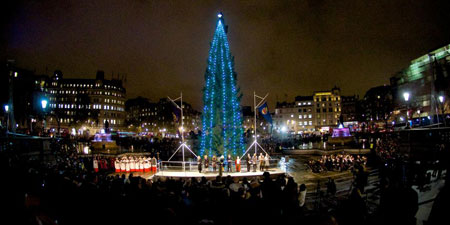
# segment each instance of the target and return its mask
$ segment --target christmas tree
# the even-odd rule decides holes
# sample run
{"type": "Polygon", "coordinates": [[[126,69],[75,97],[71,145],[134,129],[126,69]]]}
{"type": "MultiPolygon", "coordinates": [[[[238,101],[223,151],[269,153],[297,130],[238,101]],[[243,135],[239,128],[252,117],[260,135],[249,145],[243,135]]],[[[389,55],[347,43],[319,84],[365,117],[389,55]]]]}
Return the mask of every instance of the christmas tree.
{"type": "Polygon", "coordinates": [[[209,52],[208,62],[205,77],[205,86],[203,90],[203,99],[204,105],[202,117],[202,134],[199,154],[202,155],[206,154],[210,156],[214,154],[221,155],[241,155],[245,150],[240,103],[242,95],[236,83],[236,74],[234,70],[234,59],[231,54],[226,34],[227,31],[222,14],[219,14],[216,28],[209,52]]]}

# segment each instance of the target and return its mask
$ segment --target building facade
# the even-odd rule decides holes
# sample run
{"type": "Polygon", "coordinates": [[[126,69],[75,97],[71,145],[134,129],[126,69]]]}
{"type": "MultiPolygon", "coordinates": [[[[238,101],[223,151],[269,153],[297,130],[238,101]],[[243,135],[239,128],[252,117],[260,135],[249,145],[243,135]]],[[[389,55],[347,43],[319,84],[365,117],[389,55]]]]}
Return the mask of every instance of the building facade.
{"type": "Polygon", "coordinates": [[[447,45],[430,52],[418,58],[411,61],[410,65],[391,77],[390,81],[392,88],[392,93],[394,104],[393,119],[397,122],[403,122],[407,119],[412,123],[419,125],[439,122],[438,114],[442,118],[442,114],[449,115],[449,105],[450,69],[450,45],[447,45]]]}
{"type": "Polygon", "coordinates": [[[61,131],[73,134],[93,134],[99,132],[104,132],[110,130],[123,130],[125,127],[125,104],[126,92],[122,80],[114,79],[109,80],[105,79],[103,71],[98,71],[95,79],[80,79],[64,78],[61,71],[55,71],[47,86],[47,90],[49,98],[49,110],[47,114],[48,127],[56,132],[61,131]]]}
{"type": "MultiPolygon", "coordinates": [[[[176,106],[171,102],[165,98],[160,99],[158,102],[151,102],[148,98],[138,97],[136,98],[127,100],[126,105],[127,119],[126,123],[129,130],[137,132],[148,132],[153,135],[162,134],[166,135],[166,134],[175,136],[182,122],[178,121],[181,114],[176,112],[176,106]]],[[[183,108],[184,130],[186,132],[191,132],[197,133],[199,129],[200,119],[200,113],[194,109],[192,107],[189,103],[183,102],[183,108]]],[[[181,102],[177,102],[179,106],[181,102]]]]}
{"type": "Polygon", "coordinates": [[[278,102],[276,106],[274,117],[274,129],[279,132],[287,132],[293,134],[298,134],[319,131],[327,132],[330,127],[334,127],[338,125],[339,119],[342,111],[341,102],[340,89],[336,87],[329,91],[317,91],[311,96],[297,96],[294,102],[278,102]]]}

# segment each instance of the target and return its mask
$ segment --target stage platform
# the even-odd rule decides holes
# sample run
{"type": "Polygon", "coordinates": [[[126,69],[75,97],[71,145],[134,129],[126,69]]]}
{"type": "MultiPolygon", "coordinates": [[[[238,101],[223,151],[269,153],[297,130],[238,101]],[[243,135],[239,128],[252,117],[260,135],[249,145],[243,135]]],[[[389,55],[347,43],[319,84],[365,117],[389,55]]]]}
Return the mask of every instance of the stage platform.
{"type": "MultiPolygon", "coordinates": [[[[159,171],[151,177],[161,177],[183,178],[198,177],[196,178],[205,177],[209,179],[217,177],[219,174],[217,171],[215,172],[210,171],[206,172],[199,173],[198,171],[184,171],[186,172],[180,171],[159,171]]],[[[258,171],[254,172],[223,172],[221,176],[225,177],[229,175],[232,177],[241,177],[239,178],[248,177],[258,177],[263,175],[264,171],[258,171]]],[[[278,168],[274,168],[267,171],[268,172],[272,175],[276,175],[285,174],[285,171],[282,170],[278,168]]]]}

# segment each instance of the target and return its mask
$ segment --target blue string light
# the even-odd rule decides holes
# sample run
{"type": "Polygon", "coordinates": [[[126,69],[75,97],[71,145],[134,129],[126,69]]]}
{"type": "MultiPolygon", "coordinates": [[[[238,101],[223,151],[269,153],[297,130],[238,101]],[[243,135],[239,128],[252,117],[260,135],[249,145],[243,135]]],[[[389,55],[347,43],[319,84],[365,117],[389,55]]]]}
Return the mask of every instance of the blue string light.
{"type": "Polygon", "coordinates": [[[234,155],[243,153],[245,149],[243,135],[242,119],[240,105],[240,99],[238,99],[238,94],[236,90],[236,83],[233,60],[230,50],[223,22],[223,15],[219,17],[209,53],[207,70],[205,76],[204,103],[202,119],[203,132],[201,137],[200,152],[202,156],[206,150],[211,157],[218,146],[214,146],[214,126],[220,126],[222,136],[223,154],[231,153],[234,155]],[[221,94],[216,95],[216,91],[221,94]]]}

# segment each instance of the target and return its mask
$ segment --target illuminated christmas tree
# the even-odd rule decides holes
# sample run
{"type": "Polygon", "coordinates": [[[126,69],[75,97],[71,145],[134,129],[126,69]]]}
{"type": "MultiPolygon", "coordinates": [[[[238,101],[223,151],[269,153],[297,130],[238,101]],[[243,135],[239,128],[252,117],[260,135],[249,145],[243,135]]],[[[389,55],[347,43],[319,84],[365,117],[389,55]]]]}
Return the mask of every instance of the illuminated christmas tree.
{"type": "Polygon", "coordinates": [[[230,52],[229,46],[226,34],[227,30],[221,12],[218,16],[218,21],[209,52],[208,63],[205,75],[205,86],[203,90],[203,99],[204,105],[202,117],[202,134],[199,155],[225,154],[240,155],[245,151],[240,103],[241,95],[236,83],[236,74],[234,70],[234,60],[230,52]]]}

